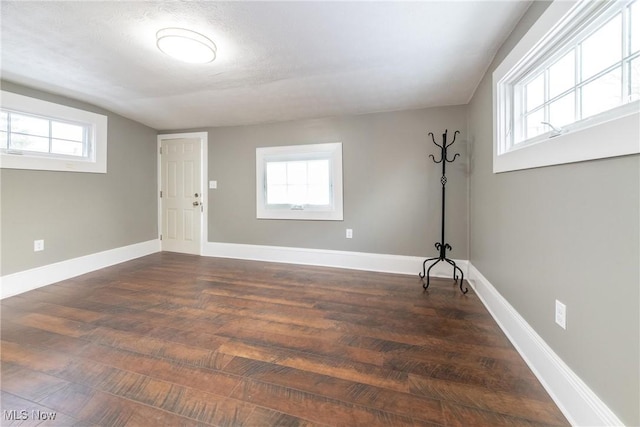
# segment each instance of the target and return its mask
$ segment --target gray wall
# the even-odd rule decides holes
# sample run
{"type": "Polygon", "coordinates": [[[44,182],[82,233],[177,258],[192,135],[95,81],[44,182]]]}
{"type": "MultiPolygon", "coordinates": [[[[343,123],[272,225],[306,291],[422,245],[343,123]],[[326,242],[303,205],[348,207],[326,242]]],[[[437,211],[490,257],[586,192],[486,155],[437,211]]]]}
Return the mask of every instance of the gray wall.
{"type": "Polygon", "coordinates": [[[138,123],[87,104],[33,90],[7,82],[2,82],[2,89],[8,91],[91,111],[108,116],[108,143],[107,174],[0,169],[2,249],[1,271],[4,275],[110,249],[116,248],[157,238],[157,212],[156,131],[138,123]],[[45,239],[45,251],[33,252],[34,239],[45,239]]]}
{"type": "Polygon", "coordinates": [[[551,347],[627,425],[640,425],[640,382],[639,320],[640,156],[631,156],[496,174],[492,174],[492,122],[491,73],[547,6],[542,3],[535,2],[497,55],[470,103],[469,115],[470,165],[470,260],[551,347]],[[567,331],[554,324],[554,306],[556,298],[567,305],[567,331]]]}
{"type": "Polygon", "coordinates": [[[235,243],[326,249],[418,256],[435,255],[433,244],[439,240],[440,220],[440,168],[427,157],[436,150],[426,133],[433,132],[438,136],[446,129],[463,131],[454,147],[463,154],[449,169],[447,239],[453,247],[452,258],[467,259],[467,225],[466,122],[466,107],[461,106],[289,122],[249,126],[227,127],[203,129],[209,132],[209,179],[218,181],[218,190],[209,190],[209,241],[235,243]],[[343,142],[344,221],[256,220],[255,147],[320,143],[343,142]],[[345,239],[345,228],[353,228],[354,239],[345,239]]]}

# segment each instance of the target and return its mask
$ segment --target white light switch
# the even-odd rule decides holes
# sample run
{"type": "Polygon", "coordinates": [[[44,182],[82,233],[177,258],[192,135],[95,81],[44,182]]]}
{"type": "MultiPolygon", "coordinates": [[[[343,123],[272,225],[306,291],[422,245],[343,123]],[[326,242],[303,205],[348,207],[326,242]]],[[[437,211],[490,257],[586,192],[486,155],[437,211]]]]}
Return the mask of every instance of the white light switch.
{"type": "Polygon", "coordinates": [[[567,313],[566,309],[566,305],[557,300],[556,299],[555,321],[558,325],[564,329],[566,329],[566,317],[567,313]]]}
{"type": "Polygon", "coordinates": [[[217,189],[217,181],[213,180],[209,181],[209,189],[217,189]]]}
{"type": "Polygon", "coordinates": [[[353,230],[351,229],[346,229],[346,238],[349,239],[353,238],[353,230]]]}

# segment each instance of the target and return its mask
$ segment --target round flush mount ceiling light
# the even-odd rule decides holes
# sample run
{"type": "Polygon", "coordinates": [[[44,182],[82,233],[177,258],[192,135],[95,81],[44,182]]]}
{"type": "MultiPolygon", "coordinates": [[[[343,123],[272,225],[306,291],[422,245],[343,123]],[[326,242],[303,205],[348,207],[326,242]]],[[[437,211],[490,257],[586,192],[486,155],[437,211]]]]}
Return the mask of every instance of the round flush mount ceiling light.
{"type": "Polygon", "coordinates": [[[216,57],[216,45],[207,37],[199,33],[187,29],[179,28],[165,28],[160,30],[156,33],[157,45],[158,49],[164,53],[178,60],[189,63],[198,63],[202,64],[212,62],[216,57]]]}

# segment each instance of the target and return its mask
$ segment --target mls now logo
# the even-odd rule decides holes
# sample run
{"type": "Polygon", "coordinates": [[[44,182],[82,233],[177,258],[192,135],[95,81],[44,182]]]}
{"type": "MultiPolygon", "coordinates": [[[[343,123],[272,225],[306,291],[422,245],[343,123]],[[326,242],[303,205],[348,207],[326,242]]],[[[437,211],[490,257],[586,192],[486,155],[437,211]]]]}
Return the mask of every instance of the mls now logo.
{"type": "Polygon", "coordinates": [[[6,420],[28,420],[29,418],[29,412],[26,410],[3,410],[3,419],[6,420]]]}
{"type": "Polygon", "coordinates": [[[31,419],[41,421],[51,420],[55,420],[57,413],[55,412],[45,412],[38,410],[34,410],[30,411],[26,410],[3,410],[3,419],[9,421],[22,421],[31,419]]]}

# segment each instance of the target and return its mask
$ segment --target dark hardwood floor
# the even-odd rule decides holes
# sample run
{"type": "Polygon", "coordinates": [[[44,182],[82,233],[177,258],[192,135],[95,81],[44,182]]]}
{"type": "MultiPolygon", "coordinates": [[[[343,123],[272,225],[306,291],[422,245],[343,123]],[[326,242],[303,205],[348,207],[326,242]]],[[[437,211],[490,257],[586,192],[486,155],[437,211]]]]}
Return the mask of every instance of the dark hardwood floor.
{"type": "Polygon", "coordinates": [[[512,426],[567,425],[566,420],[471,290],[464,297],[450,280],[434,279],[428,293],[423,293],[419,277],[158,253],[10,298],[1,301],[2,414],[1,425],[184,426],[340,425],[345,426],[404,425],[512,426]]]}

